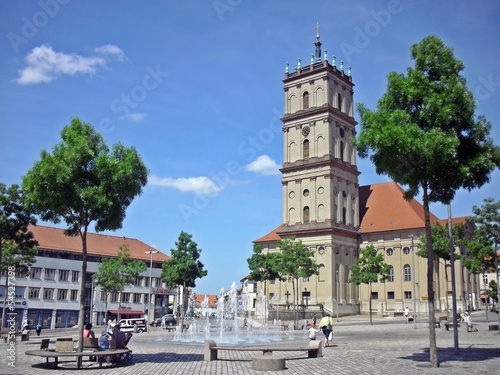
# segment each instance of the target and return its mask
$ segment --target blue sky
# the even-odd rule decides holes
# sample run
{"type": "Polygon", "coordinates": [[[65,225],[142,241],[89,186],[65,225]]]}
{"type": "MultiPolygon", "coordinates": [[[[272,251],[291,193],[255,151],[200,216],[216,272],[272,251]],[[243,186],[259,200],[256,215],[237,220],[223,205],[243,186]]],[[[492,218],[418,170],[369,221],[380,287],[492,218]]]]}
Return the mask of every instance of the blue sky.
{"type": "MultiPolygon", "coordinates": [[[[122,229],[111,234],[136,238],[168,254],[182,230],[192,234],[199,247],[209,276],[197,281],[196,293],[214,294],[248,274],[246,259],[251,255],[253,241],[281,224],[281,179],[278,169],[283,161],[283,143],[280,118],[284,109],[282,81],[287,61],[294,68],[299,57],[305,66],[314,52],[315,26],[319,22],[323,50],[352,69],[356,101],[373,108],[385,90],[387,74],[392,71],[404,73],[411,64],[410,46],[429,35],[436,35],[454,49],[456,57],[464,62],[468,86],[477,99],[477,114],[485,115],[492,124],[492,137],[500,144],[500,55],[498,39],[500,32],[500,5],[494,0],[475,3],[470,1],[276,1],[223,0],[217,1],[123,1],[38,0],[40,1],[0,1],[0,126],[1,136],[0,181],[7,184],[20,183],[43,149],[50,150],[60,141],[60,131],[74,116],[92,124],[101,132],[109,146],[119,142],[136,147],[150,171],[149,184],[129,208],[122,229]]],[[[493,172],[490,184],[472,192],[458,191],[452,206],[453,216],[471,215],[472,205],[480,205],[487,196],[499,199],[500,173],[493,172]]],[[[377,175],[371,161],[358,159],[361,185],[388,181],[387,177],[377,175]]],[[[441,218],[447,217],[447,207],[432,205],[432,211],[441,218]]]]}

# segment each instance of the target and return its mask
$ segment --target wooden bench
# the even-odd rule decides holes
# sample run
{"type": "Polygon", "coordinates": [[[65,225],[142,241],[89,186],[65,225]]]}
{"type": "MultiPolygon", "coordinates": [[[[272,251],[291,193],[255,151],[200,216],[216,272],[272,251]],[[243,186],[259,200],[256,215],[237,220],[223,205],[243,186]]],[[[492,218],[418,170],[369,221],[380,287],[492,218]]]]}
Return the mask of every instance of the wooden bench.
{"type": "Polygon", "coordinates": [[[16,337],[21,337],[21,341],[29,341],[29,330],[25,330],[21,331],[17,330],[18,331],[12,331],[8,328],[5,327],[1,329],[0,334],[4,341],[4,343],[7,343],[8,339],[13,336],[16,337]]]}
{"type": "MultiPolygon", "coordinates": [[[[446,331],[449,331],[450,325],[453,329],[454,325],[453,322],[451,322],[445,321],[444,323],[444,327],[446,331]]],[[[456,326],[459,327],[460,327],[460,323],[458,322],[456,322],[456,326]]]]}
{"type": "Polygon", "coordinates": [[[72,351],[61,352],[54,350],[46,349],[48,350],[30,350],[25,352],[26,355],[32,356],[36,356],[46,358],[46,365],[47,369],[51,364],[55,368],[57,368],[59,362],[59,358],[75,357],[77,364],[77,369],[81,368],[82,364],[82,357],[96,357],[99,363],[99,367],[101,367],[105,357],[118,355],[130,353],[130,349],[123,349],[109,350],[80,352],[72,351]],[[54,359],[54,362],[49,362],[50,357],[54,359]]]}
{"type": "Polygon", "coordinates": [[[263,353],[263,355],[269,355],[274,352],[297,351],[306,351],[308,354],[308,358],[313,358],[322,357],[323,340],[311,340],[306,348],[305,346],[298,347],[266,347],[262,346],[258,347],[238,347],[222,346],[218,346],[214,340],[205,340],[204,349],[204,361],[213,361],[218,359],[218,352],[223,350],[230,351],[259,351],[263,353]]]}

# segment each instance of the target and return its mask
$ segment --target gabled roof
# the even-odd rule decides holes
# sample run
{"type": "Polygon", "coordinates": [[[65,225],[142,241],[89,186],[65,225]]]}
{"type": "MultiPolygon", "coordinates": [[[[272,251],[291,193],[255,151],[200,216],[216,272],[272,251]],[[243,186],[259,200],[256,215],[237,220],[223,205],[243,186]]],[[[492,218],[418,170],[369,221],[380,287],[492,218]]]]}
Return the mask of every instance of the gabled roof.
{"type": "MultiPolygon", "coordinates": [[[[413,199],[408,201],[403,198],[405,192],[399,185],[394,182],[383,183],[364,186],[359,187],[359,205],[360,213],[361,233],[367,233],[387,231],[417,228],[421,228],[425,226],[424,208],[417,200],[413,199]]],[[[440,220],[434,214],[430,213],[430,221],[432,222],[440,220]]]]}
{"type": "MultiPolygon", "coordinates": [[[[133,259],[150,261],[151,254],[146,254],[146,251],[156,250],[155,249],[139,240],[123,237],[91,233],[87,233],[87,254],[108,257],[117,257],[121,245],[128,245],[130,252],[130,257],[133,259]]],[[[82,253],[82,242],[80,236],[71,237],[64,235],[64,229],[37,225],[28,227],[38,242],[38,248],[42,249],[75,253],[82,253]]],[[[170,257],[160,252],[153,255],[153,261],[160,262],[170,259],[170,257]]]]}
{"type": "Polygon", "coordinates": [[[282,224],[264,236],[258,239],[253,241],[254,243],[271,242],[280,240],[281,238],[278,234],[278,232],[282,230],[285,226],[282,224]]]}
{"type": "Polygon", "coordinates": [[[216,295],[210,295],[196,294],[195,297],[195,301],[196,307],[202,307],[202,305],[206,297],[208,301],[208,307],[213,308],[217,307],[218,296],[216,295]]]}

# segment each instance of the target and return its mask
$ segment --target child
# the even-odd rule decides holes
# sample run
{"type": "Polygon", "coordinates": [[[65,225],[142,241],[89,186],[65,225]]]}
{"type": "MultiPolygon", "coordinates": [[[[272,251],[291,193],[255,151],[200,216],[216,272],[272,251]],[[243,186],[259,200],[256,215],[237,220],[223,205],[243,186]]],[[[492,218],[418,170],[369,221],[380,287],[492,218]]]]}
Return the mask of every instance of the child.
{"type": "Polygon", "coordinates": [[[320,331],[315,329],[315,325],[316,324],[312,323],[308,331],[308,336],[310,339],[311,340],[316,340],[316,333],[320,331]]]}

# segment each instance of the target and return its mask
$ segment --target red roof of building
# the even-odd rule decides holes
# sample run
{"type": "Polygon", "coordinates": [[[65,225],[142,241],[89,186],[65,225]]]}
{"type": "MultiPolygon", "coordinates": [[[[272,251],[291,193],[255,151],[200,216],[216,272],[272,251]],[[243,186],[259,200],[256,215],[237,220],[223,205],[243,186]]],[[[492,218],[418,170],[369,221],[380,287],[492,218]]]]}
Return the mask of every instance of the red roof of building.
{"type": "Polygon", "coordinates": [[[196,294],[195,297],[195,301],[196,307],[201,307],[205,299],[205,296],[208,300],[208,307],[213,308],[217,307],[218,296],[216,295],[210,295],[196,294]]]}
{"type": "MultiPolygon", "coordinates": [[[[133,259],[150,261],[151,255],[145,253],[155,249],[139,240],[130,238],[91,233],[87,233],[87,254],[109,257],[117,257],[121,245],[127,245],[130,252],[130,257],[133,259]]],[[[80,236],[71,237],[64,235],[64,229],[37,225],[28,227],[39,244],[38,248],[43,249],[76,253],[82,253],[82,242],[80,236]]],[[[171,258],[159,251],[158,253],[153,255],[154,262],[162,262],[171,258]]]]}

